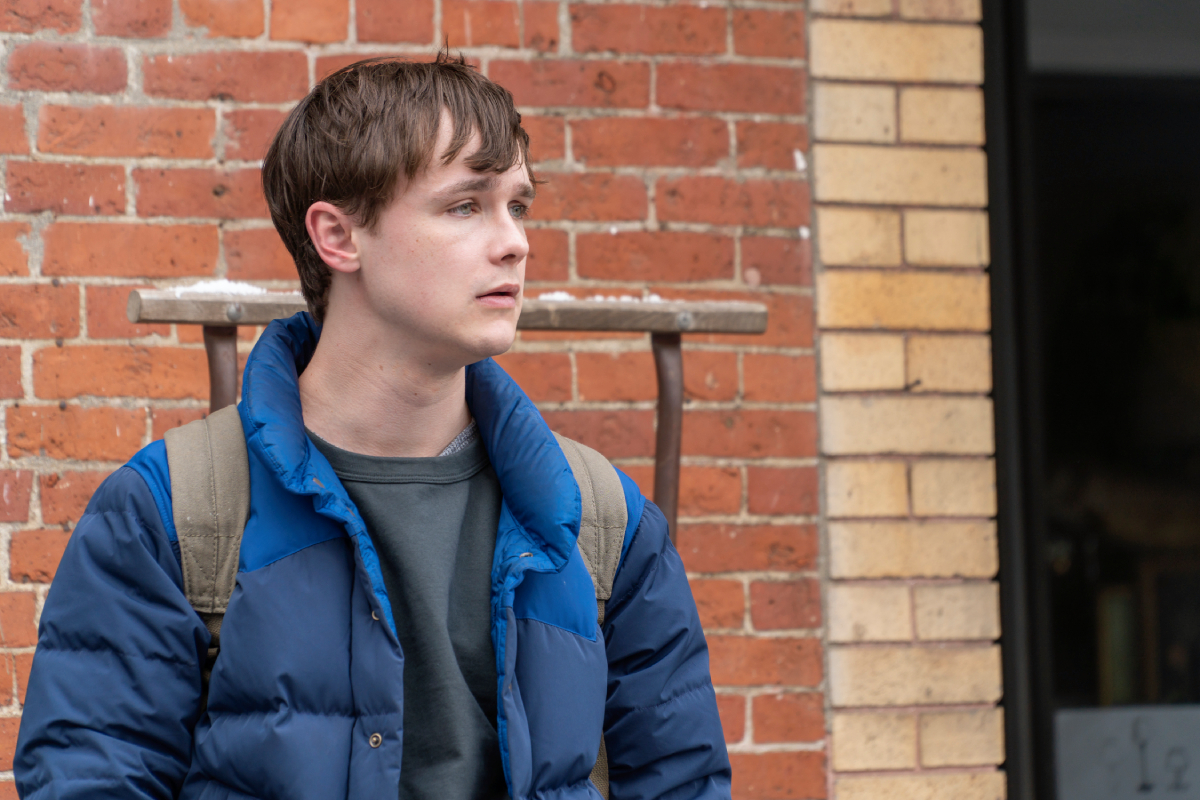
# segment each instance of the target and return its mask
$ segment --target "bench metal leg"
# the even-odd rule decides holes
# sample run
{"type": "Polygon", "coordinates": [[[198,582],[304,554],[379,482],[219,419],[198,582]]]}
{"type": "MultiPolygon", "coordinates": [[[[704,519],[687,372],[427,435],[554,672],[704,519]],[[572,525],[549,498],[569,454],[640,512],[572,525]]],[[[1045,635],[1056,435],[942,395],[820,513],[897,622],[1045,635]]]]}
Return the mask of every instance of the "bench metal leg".
{"type": "Polygon", "coordinates": [[[681,345],[681,335],[677,333],[653,333],[651,339],[658,385],[657,429],[655,459],[655,481],[654,500],[666,517],[672,542],[676,540],[679,493],[683,393],[683,375],[681,345]]]}
{"type": "Polygon", "coordinates": [[[210,385],[210,413],[236,403],[238,375],[237,364],[237,326],[213,326],[205,325],[202,330],[207,357],[210,385]]]}

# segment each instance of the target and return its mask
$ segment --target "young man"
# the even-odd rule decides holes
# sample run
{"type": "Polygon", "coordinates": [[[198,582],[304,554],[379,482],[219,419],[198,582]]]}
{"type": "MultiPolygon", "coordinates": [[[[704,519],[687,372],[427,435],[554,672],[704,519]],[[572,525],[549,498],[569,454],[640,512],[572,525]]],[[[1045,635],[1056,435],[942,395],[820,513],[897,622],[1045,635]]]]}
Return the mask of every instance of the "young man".
{"type": "Polygon", "coordinates": [[[211,636],[185,596],[164,443],[152,443],[100,487],[72,536],[44,608],[14,769],[22,798],[73,798],[582,798],[599,796],[589,777],[604,733],[613,798],[728,798],[730,775],[700,622],[662,514],[621,476],[629,522],[611,596],[599,625],[594,589],[577,547],[581,493],[562,450],[529,400],[490,358],[511,346],[521,306],[527,243],[522,224],[535,193],[525,134],[509,93],[444,54],[430,65],[386,60],[354,64],[324,80],[286,119],[263,166],[264,185],[274,222],[295,259],[310,312],[269,325],[247,363],[239,412],[249,458],[250,510],[240,548],[237,582],[220,633],[220,650],[204,700],[201,676],[211,636]]]}

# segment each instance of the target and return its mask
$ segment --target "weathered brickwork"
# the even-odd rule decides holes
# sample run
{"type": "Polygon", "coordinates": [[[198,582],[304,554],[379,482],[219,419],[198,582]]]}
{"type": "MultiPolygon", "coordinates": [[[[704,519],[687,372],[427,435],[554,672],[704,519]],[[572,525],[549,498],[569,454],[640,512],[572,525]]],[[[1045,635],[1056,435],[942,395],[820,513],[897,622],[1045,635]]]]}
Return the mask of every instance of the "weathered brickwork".
{"type": "MultiPolygon", "coordinates": [[[[808,40],[805,2],[745,0],[701,3],[479,0],[0,0],[0,636],[0,798],[16,796],[7,779],[39,610],[70,533],[99,482],[139,448],[206,409],[207,381],[200,331],[184,326],[129,324],[123,314],[128,290],[222,276],[275,288],[294,287],[292,267],[270,225],[258,182],[259,161],[283,115],[322,75],[365,56],[394,54],[429,59],[443,39],[513,92],[532,138],[534,165],[544,180],[530,225],[529,296],[563,288],[577,296],[656,293],[667,298],[754,299],[769,304],[772,322],[765,337],[685,336],[686,407],[679,544],[709,636],[713,668],[739,798],[822,798],[828,796],[825,651],[818,532],[817,392],[811,254],[808,40]]],[[[651,493],[655,386],[647,337],[527,333],[502,360],[557,429],[602,449],[651,493]]],[[[900,197],[905,176],[931,165],[957,175],[952,186],[926,180],[918,191],[978,201],[980,158],[974,149],[940,149],[947,137],[977,135],[971,120],[949,125],[935,114],[938,98],[867,87],[869,120],[830,121],[831,131],[864,131],[837,144],[852,164],[871,159],[860,143],[903,134],[906,146],[878,170],[876,192],[900,197]]],[[[978,336],[987,326],[983,287],[932,281],[901,268],[894,292],[938,305],[945,329],[978,336]]],[[[887,389],[902,388],[916,364],[929,381],[958,381],[968,345],[905,355],[916,344],[898,335],[874,357],[891,363],[887,389]]],[[[854,232],[841,245],[846,262],[901,267],[903,228],[924,224],[890,209],[865,238],[854,232]]],[[[973,27],[956,28],[921,74],[957,81],[954,105],[972,113],[973,27]]],[[[894,510],[898,478],[867,469],[839,477],[846,507],[894,510]]],[[[985,722],[921,722],[946,744],[940,763],[957,763],[987,749],[985,722]]],[[[919,256],[937,263],[979,247],[977,221],[964,217],[951,244],[930,236],[919,256]]],[[[933,463],[924,501],[938,507],[964,502],[942,487],[933,463]]],[[[921,616],[935,631],[969,622],[937,615],[938,597],[921,616]]],[[[887,28],[871,35],[893,54],[907,40],[887,28]]],[[[817,99],[833,110],[860,102],[833,92],[817,99]]],[[[964,477],[975,509],[986,476],[964,477]]],[[[874,381],[848,358],[843,381],[874,381]]],[[[258,331],[245,330],[240,349],[248,352],[258,331]]],[[[839,223],[848,232],[866,229],[849,216],[839,223]]],[[[980,449],[979,433],[958,438],[980,449]]],[[[889,55],[861,62],[875,70],[889,55]]],[[[870,313],[891,318],[878,302],[870,313]]]]}
{"type": "Polygon", "coordinates": [[[982,56],[978,0],[812,0],[810,25],[818,336],[823,497],[829,580],[826,589],[831,788],[838,800],[912,799],[999,800],[1006,790],[997,767],[1004,759],[998,605],[993,411],[991,405],[986,163],[983,151],[982,56]]]}

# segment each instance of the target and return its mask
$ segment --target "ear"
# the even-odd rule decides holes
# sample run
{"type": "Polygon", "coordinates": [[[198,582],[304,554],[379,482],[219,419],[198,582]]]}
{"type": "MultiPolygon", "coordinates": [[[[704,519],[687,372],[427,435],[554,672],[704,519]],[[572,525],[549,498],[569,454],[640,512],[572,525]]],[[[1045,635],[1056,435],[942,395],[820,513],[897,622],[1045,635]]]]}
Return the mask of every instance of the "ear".
{"type": "Polygon", "coordinates": [[[353,235],[355,227],[353,219],[335,206],[325,201],[320,201],[312,204],[306,212],[305,221],[307,231],[320,258],[332,269],[339,272],[350,273],[357,271],[360,267],[358,248],[353,235]]]}

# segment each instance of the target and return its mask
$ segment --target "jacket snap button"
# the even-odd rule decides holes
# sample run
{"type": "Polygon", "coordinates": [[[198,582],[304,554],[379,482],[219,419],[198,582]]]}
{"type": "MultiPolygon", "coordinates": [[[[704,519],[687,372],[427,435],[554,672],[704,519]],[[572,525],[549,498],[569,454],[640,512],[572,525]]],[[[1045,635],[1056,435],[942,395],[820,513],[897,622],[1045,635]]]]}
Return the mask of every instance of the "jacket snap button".
{"type": "Polygon", "coordinates": [[[376,621],[379,621],[379,617],[376,611],[372,610],[371,615],[372,619],[376,621]]]}
{"type": "Polygon", "coordinates": [[[378,733],[372,733],[369,738],[369,743],[372,748],[378,748],[382,743],[383,737],[378,733]]]}
{"type": "Polygon", "coordinates": [[[520,556],[521,558],[532,557],[533,554],[530,552],[524,552],[526,553],[521,553],[520,556]]]}

